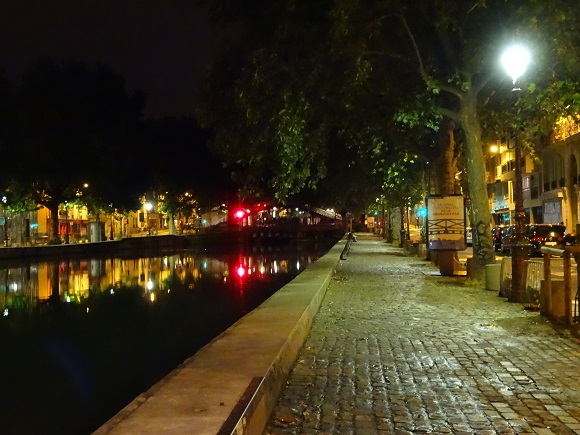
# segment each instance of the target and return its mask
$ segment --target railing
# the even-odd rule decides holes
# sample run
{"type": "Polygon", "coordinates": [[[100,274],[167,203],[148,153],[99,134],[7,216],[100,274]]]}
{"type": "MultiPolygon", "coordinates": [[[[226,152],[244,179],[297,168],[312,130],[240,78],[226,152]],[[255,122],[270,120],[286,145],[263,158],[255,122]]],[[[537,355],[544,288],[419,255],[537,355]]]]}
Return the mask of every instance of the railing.
{"type": "Polygon", "coordinates": [[[356,237],[353,233],[349,232],[348,235],[346,243],[340,256],[341,261],[342,260],[346,260],[348,256],[350,249],[352,241],[356,241],[356,237]]]}
{"type": "MultiPolygon", "coordinates": [[[[563,257],[564,282],[564,319],[566,323],[570,325],[580,321],[578,302],[579,296],[579,292],[577,287],[575,297],[572,299],[571,278],[571,263],[570,258],[572,253],[576,259],[577,266],[580,259],[580,246],[568,246],[563,249],[559,249],[547,247],[542,247],[541,251],[544,255],[544,274],[545,296],[546,309],[547,313],[552,313],[553,304],[552,295],[551,258],[552,254],[563,257]]],[[[579,282],[578,286],[580,286],[580,279],[579,282]]]]}
{"type": "Polygon", "coordinates": [[[538,258],[534,258],[525,261],[525,289],[526,293],[527,307],[531,309],[536,309],[540,308],[541,300],[541,278],[543,275],[544,265],[542,260],[538,258]]]}

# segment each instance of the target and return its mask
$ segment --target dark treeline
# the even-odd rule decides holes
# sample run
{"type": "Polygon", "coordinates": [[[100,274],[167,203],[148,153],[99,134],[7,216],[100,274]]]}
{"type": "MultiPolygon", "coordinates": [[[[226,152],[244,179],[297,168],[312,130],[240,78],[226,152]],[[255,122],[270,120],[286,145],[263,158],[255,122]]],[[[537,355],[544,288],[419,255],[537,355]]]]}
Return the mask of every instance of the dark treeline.
{"type": "MultiPolygon", "coordinates": [[[[183,206],[189,210],[203,210],[225,201],[235,193],[235,187],[220,161],[207,146],[210,134],[204,130],[191,118],[145,119],[146,94],[139,92],[129,92],[123,77],[103,65],[91,66],[77,60],[67,60],[60,63],[50,59],[42,59],[25,72],[18,80],[12,81],[0,72],[0,190],[4,207],[16,212],[30,210],[38,206],[47,207],[53,216],[57,216],[59,205],[66,203],[82,203],[93,213],[97,211],[125,213],[140,208],[140,198],[147,192],[155,192],[165,197],[165,211],[173,215],[183,206]],[[190,201],[182,201],[186,192],[190,201]]],[[[53,218],[52,238],[56,236],[58,220],[53,218]]]]}

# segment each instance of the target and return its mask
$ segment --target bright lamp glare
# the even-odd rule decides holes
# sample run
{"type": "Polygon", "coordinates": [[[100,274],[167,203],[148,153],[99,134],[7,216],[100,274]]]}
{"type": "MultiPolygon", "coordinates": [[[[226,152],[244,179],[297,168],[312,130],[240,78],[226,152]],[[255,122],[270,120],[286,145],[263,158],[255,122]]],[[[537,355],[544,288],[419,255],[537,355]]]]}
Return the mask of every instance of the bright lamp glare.
{"type": "Polygon", "coordinates": [[[518,78],[523,75],[530,61],[530,54],[528,50],[522,46],[516,45],[507,49],[501,57],[501,63],[506,71],[512,78],[514,84],[516,83],[518,78]]]}

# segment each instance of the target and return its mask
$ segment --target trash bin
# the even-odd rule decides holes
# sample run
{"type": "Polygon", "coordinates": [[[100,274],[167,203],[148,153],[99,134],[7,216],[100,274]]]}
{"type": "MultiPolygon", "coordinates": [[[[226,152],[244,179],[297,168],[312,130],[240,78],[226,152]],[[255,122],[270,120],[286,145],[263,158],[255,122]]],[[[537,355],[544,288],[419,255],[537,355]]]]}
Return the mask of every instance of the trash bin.
{"type": "Polygon", "coordinates": [[[499,292],[500,288],[501,280],[501,264],[489,264],[485,266],[486,282],[486,289],[499,292]]]}
{"type": "Polygon", "coordinates": [[[563,279],[551,279],[551,293],[547,295],[547,289],[545,285],[545,280],[541,279],[540,313],[541,314],[559,321],[565,321],[566,317],[565,283],[563,279]]]}

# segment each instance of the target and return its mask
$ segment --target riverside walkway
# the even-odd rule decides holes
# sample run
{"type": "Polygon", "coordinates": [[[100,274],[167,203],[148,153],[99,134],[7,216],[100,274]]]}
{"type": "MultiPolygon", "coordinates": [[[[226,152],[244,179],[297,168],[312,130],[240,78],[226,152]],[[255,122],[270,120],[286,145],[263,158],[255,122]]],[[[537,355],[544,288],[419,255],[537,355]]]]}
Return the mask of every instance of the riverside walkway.
{"type": "Polygon", "coordinates": [[[339,264],[284,389],[280,395],[267,425],[267,434],[413,434],[417,433],[488,434],[580,434],[580,341],[570,330],[556,327],[543,317],[478,286],[472,285],[463,277],[442,277],[431,263],[411,256],[370,234],[357,234],[358,242],[352,244],[348,259],[339,264]]]}

